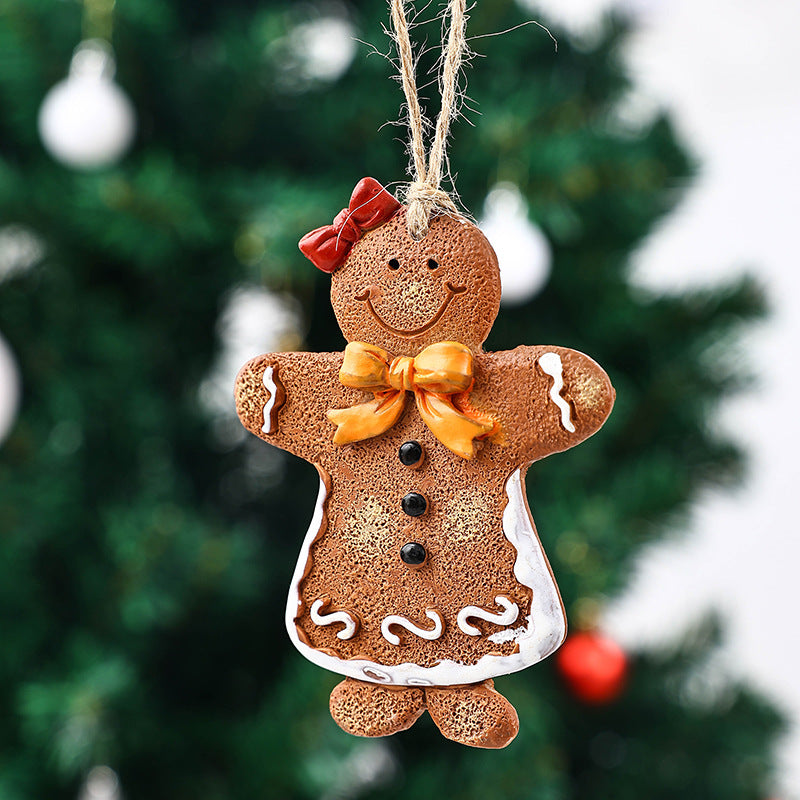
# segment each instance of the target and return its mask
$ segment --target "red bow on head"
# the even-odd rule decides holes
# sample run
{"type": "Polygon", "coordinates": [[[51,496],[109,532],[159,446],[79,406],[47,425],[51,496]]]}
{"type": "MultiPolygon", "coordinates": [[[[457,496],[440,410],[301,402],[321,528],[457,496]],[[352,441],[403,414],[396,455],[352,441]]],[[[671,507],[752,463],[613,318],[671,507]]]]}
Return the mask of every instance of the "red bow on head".
{"type": "Polygon", "coordinates": [[[401,204],[374,179],[367,177],[359,181],[352,193],[348,208],[342,210],[335,218],[332,225],[323,226],[303,236],[299,243],[300,250],[320,269],[329,273],[334,271],[343,264],[352,247],[361,237],[363,233],[377,227],[390,219],[400,210],[401,204]]]}

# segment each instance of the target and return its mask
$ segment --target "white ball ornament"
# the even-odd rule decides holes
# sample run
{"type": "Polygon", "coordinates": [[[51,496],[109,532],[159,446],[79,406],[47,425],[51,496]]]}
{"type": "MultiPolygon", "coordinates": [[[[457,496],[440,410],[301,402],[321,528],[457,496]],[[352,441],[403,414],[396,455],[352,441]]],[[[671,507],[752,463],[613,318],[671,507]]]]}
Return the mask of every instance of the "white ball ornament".
{"type": "Polygon", "coordinates": [[[502,288],[501,303],[505,305],[514,305],[526,302],[541,290],[549,277],[552,257],[549,243],[541,231],[528,219],[526,201],[515,184],[504,182],[496,185],[488,194],[484,206],[484,215],[479,225],[494,248],[498,258],[502,288]]]}
{"type": "Polygon", "coordinates": [[[132,142],[136,126],[134,109],[128,97],[113,80],[115,65],[113,53],[109,45],[100,40],[89,40],[81,43],[75,51],[67,78],[54,86],[46,95],[39,112],[38,125],[40,136],[48,152],[57,160],[66,166],[78,169],[91,169],[112,165],[126,152],[132,142]]]}
{"type": "Polygon", "coordinates": [[[18,411],[21,388],[21,382],[17,365],[11,349],[4,338],[0,334],[0,444],[3,442],[12,427],[18,411]]]}

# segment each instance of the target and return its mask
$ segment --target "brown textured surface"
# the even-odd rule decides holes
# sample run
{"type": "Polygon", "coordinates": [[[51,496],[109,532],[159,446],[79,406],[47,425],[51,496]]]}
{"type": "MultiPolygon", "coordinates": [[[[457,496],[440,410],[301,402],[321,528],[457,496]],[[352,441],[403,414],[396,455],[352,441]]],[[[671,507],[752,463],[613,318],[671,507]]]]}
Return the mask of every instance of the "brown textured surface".
{"type": "Polygon", "coordinates": [[[330,695],[330,711],[334,720],[343,730],[354,735],[366,737],[387,736],[411,727],[425,709],[425,699],[424,690],[416,688],[386,687],[347,678],[336,686],[330,695]]]}
{"type": "MultiPolygon", "coordinates": [[[[484,635],[468,637],[456,625],[457,612],[468,604],[498,611],[494,598],[503,594],[519,606],[519,621],[531,613],[531,591],[514,578],[515,550],[502,531],[502,514],[508,500],[503,487],[512,473],[536,460],[574,446],[598,430],[610,412],[615,395],[606,373],[586,355],[558,346],[522,346],[507,352],[485,353],[480,349],[498,311],[500,287],[496,258],[486,239],[472,224],[448,217],[433,218],[429,235],[418,244],[409,239],[403,214],[365,236],[353,249],[345,265],[333,275],[330,296],[345,337],[379,346],[394,356],[414,356],[427,345],[452,338],[473,350],[475,380],[469,404],[499,420],[499,431],[481,445],[474,460],[460,458],[435,439],[421,419],[410,394],[399,422],[379,437],[340,447],[332,443],[334,427],[325,416],[328,409],[349,407],[373,396],[340,384],[341,353],[283,353],[260,356],[244,366],[236,381],[236,403],[243,424],[254,434],[315,464],[329,489],[323,524],[313,544],[299,588],[301,603],[295,622],[300,640],[341,659],[362,658],[384,666],[412,662],[424,667],[449,659],[469,666],[487,654],[508,655],[517,649],[515,642],[491,643],[487,636],[505,627],[482,620],[470,620],[484,635]],[[423,628],[431,628],[425,609],[434,608],[444,617],[444,635],[430,642],[394,625],[401,645],[392,645],[381,634],[381,621],[390,614],[399,614],[423,628]],[[563,362],[563,398],[568,402],[575,431],[568,433],[549,394],[553,381],[536,363],[544,352],[556,352],[563,362]],[[348,611],[360,622],[357,634],[347,641],[337,637],[341,624],[317,626],[308,614],[315,599],[330,598],[328,609],[348,611]],[[274,434],[261,432],[268,394],[262,383],[265,367],[273,365],[285,391],[274,434]],[[426,455],[418,470],[404,466],[397,456],[400,445],[412,439],[420,442],[426,455]],[[428,499],[428,512],[414,519],[401,511],[402,496],[417,491],[428,499]],[[429,554],[423,566],[409,567],[398,556],[407,542],[421,543],[429,554]],[[391,332],[377,320],[376,314],[393,328],[424,328],[412,338],[391,332]],[[399,269],[389,269],[389,259],[398,259],[399,269]],[[437,260],[437,270],[427,267],[430,258],[437,260]],[[448,285],[465,290],[453,294],[448,285]]],[[[475,746],[505,746],[516,732],[516,712],[488,683],[467,689],[429,690],[431,712],[445,735],[475,746]]],[[[352,697],[366,697],[366,689],[350,690],[346,680],[331,697],[333,716],[356,728],[352,697]]],[[[381,694],[389,720],[376,728],[399,724],[391,708],[403,694],[381,694]]]]}
{"type": "Polygon", "coordinates": [[[440,689],[428,688],[425,693],[428,711],[442,734],[447,738],[468,746],[492,749],[504,748],[516,737],[519,727],[518,715],[512,705],[494,689],[493,682],[489,680],[480,684],[461,687],[448,687],[440,689]]]}

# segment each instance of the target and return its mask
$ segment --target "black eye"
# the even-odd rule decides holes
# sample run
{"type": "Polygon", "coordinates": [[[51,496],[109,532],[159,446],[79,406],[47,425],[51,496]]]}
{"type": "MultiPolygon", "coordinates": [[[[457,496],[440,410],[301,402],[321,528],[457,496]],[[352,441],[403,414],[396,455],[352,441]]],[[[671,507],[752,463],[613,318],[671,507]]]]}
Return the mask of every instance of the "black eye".
{"type": "Polygon", "coordinates": [[[437,261],[433,259],[429,259],[427,263],[428,263],[428,268],[432,270],[437,269],[439,265],[437,261]]]}
{"type": "Polygon", "coordinates": [[[392,270],[396,270],[400,267],[399,261],[395,258],[393,258],[389,260],[388,265],[392,270]]]}

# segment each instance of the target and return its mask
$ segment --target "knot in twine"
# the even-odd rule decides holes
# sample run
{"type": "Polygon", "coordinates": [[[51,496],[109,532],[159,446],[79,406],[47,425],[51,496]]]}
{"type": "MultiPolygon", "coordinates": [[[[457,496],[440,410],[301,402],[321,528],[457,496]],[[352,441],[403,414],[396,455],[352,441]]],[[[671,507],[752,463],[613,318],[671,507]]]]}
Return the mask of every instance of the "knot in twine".
{"type": "Polygon", "coordinates": [[[405,197],[408,208],[406,218],[407,228],[414,241],[420,241],[428,232],[430,216],[436,211],[444,211],[458,214],[458,209],[448,192],[422,181],[413,181],[406,189],[405,197]]]}
{"type": "Polygon", "coordinates": [[[437,118],[434,139],[427,155],[422,134],[426,124],[420,107],[416,84],[413,53],[404,8],[405,0],[391,0],[391,18],[400,60],[401,81],[406,99],[407,121],[410,132],[409,149],[413,164],[413,179],[406,189],[405,200],[408,206],[406,222],[409,233],[417,242],[427,235],[431,213],[437,212],[458,213],[458,209],[449,194],[439,187],[447,160],[446,147],[450,124],[458,109],[458,74],[466,49],[466,0],[450,0],[448,7],[450,22],[439,85],[442,99],[440,112],[437,118]]]}

